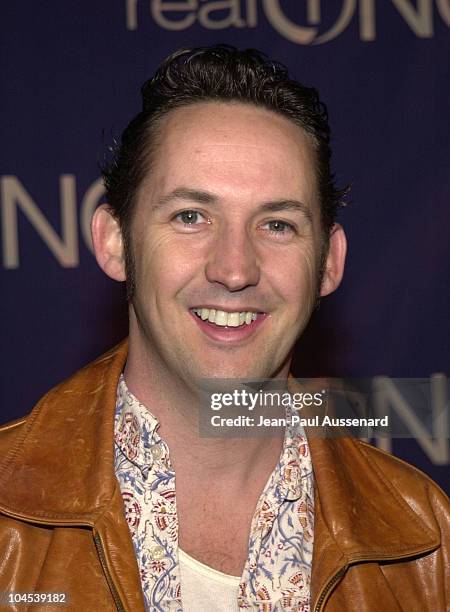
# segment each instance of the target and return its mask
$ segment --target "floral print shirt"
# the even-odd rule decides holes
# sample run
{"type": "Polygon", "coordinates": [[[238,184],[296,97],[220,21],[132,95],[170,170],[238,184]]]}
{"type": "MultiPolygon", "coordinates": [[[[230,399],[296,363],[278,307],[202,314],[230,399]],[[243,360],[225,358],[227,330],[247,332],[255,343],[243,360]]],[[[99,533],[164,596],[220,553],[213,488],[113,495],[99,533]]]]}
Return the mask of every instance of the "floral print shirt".
{"type": "MultiPolygon", "coordinates": [[[[118,386],[115,422],[115,470],[122,494],[126,516],[135,549],[147,611],[182,611],[182,589],[178,559],[178,538],[175,479],[167,445],[158,433],[158,420],[129,392],[122,374],[118,386]]],[[[296,426],[286,428],[283,446],[279,461],[257,503],[251,526],[247,559],[240,582],[238,601],[239,609],[266,612],[282,611],[309,612],[311,564],[312,560],[314,507],[312,466],[307,441],[302,429],[296,426]]]]}

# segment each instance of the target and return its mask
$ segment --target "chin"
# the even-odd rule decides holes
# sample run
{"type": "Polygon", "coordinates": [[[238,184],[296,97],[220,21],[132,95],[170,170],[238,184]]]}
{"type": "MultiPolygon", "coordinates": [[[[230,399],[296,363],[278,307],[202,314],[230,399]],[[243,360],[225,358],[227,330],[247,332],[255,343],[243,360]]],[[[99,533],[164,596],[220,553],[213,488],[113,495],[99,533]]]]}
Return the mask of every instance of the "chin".
{"type": "Polygon", "coordinates": [[[254,363],[245,365],[239,364],[226,364],[222,363],[216,365],[216,367],[205,370],[204,378],[217,379],[245,379],[266,378],[270,377],[271,374],[269,369],[260,365],[254,363]]]}

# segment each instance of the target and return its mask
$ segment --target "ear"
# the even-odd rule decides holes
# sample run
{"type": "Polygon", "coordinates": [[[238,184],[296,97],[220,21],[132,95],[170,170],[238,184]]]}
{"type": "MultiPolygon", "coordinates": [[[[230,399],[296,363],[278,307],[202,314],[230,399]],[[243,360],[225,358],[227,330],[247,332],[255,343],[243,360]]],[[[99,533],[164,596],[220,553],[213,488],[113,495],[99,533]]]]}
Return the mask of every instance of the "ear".
{"type": "Polygon", "coordinates": [[[331,293],[337,289],[341,281],[343,275],[347,248],[347,242],[344,230],[341,225],[335,223],[330,232],[328,252],[326,258],[320,294],[322,297],[331,293]]]}
{"type": "Polygon", "coordinates": [[[119,223],[112,213],[108,205],[103,204],[95,210],[92,220],[91,228],[94,251],[97,262],[101,269],[110,277],[115,280],[120,281],[126,280],[125,269],[125,261],[122,235],[119,223]]]}

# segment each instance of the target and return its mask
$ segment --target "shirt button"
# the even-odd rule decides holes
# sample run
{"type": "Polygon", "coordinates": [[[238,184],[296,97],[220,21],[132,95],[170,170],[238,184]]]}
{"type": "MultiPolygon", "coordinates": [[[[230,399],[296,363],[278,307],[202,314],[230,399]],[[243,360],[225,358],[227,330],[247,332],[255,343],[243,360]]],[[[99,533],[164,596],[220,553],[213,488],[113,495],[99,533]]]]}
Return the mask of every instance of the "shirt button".
{"type": "Polygon", "coordinates": [[[153,546],[150,550],[150,553],[153,560],[158,560],[164,557],[165,555],[165,551],[163,547],[159,545],[155,545],[157,546],[153,546]]]}
{"type": "Polygon", "coordinates": [[[151,447],[150,451],[152,456],[154,460],[157,460],[161,458],[162,454],[162,449],[159,445],[155,445],[151,447]]]}

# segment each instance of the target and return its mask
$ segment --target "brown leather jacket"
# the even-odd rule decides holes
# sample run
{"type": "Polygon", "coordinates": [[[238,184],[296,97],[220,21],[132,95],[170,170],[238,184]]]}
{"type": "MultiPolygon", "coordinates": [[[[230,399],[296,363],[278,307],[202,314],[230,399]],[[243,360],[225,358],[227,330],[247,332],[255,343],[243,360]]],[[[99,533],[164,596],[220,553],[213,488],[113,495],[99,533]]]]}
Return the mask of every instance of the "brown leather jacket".
{"type": "MultiPolygon", "coordinates": [[[[139,572],[114,470],[113,449],[113,428],[117,381],[126,359],[127,344],[121,344],[48,393],[27,417],[4,426],[0,431],[0,591],[67,593],[68,603],[60,609],[97,612],[121,610],[140,612],[144,609],[139,572]]],[[[312,576],[312,612],[378,611],[445,612],[450,601],[449,502],[444,493],[424,474],[382,451],[350,438],[329,439],[311,438],[310,445],[316,481],[314,550],[312,576]]],[[[29,610],[56,610],[55,605],[32,605],[29,610]]],[[[17,604],[6,609],[24,611],[28,606],[17,604]]]]}

